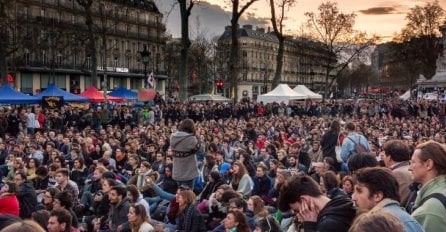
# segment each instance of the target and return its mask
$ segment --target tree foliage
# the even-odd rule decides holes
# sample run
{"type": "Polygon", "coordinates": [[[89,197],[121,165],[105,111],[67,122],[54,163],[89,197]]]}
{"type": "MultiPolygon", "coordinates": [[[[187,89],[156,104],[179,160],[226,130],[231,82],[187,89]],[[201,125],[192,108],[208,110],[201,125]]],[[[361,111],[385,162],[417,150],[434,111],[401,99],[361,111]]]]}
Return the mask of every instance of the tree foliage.
{"type": "Polygon", "coordinates": [[[436,61],[438,54],[438,43],[439,27],[444,21],[444,11],[438,3],[438,1],[421,6],[416,6],[407,14],[406,18],[408,21],[400,34],[394,38],[394,45],[390,53],[394,56],[389,69],[389,75],[394,78],[406,79],[408,83],[413,84],[420,74],[424,75],[428,79],[432,77],[435,73],[436,65],[436,61]],[[400,75],[405,72],[405,77],[400,75]]]}
{"type": "Polygon", "coordinates": [[[308,26],[313,33],[313,37],[323,44],[325,51],[325,58],[321,60],[315,61],[315,63],[322,65],[325,71],[325,85],[324,98],[325,100],[332,90],[333,83],[340,77],[343,70],[346,69],[351,62],[361,56],[366,49],[373,44],[376,39],[376,37],[368,38],[366,34],[361,32],[355,31],[353,27],[355,23],[356,15],[353,13],[347,14],[340,12],[336,2],[327,2],[320,5],[317,13],[312,12],[308,12],[305,14],[308,19],[308,26]]]}

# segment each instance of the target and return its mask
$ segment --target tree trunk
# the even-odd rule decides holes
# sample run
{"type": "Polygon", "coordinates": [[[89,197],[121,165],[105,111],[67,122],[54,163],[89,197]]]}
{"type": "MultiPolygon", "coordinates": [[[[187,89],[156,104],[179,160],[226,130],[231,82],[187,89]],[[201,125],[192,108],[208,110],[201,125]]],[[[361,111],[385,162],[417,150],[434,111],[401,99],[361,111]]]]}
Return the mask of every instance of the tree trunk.
{"type": "Polygon", "coordinates": [[[272,89],[273,89],[280,84],[282,71],[283,67],[284,51],[284,40],[283,36],[277,36],[277,37],[279,41],[279,48],[276,59],[277,59],[276,66],[276,68],[274,78],[272,82],[272,89]]]}
{"type": "Polygon", "coordinates": [[[88,40],[89,38],[88,47],[90,52],[91,60],[91,75],[92,85],[96,87],[100,86],[98,82],[97,71],[97,57],[96,42],[94,30],[93,25],[93,21],[91,8],[91,4],[87,7],[85,7],[86,13],[86,23],[88,30],[88,40]]]}
{"type": "Polygon", "coordinates": [[[236,102],[238,98],[237,94],[238,90],[238,71],[236,66],[237,66],[239,58],[239,53],[238,32],[238,25],[237,21],[233,20],[231,20],[231,37],[232,41],[230,51],[229,73],[230,83],[230,97],[234,99],[235,103],[236,102]]]}
{"type": "Polygon", "coordinates": [[[193,6],[193,2],[191,1],[188,8],[187,4],[187,0],[178,0],[180,5],[181,27],[181,42],[182,48],[180,52],[179,80],[179,87],[180,85],[179,94],[179,98],[183,101],[188,99],[188,81],[189,76],[187,72],[188,53],[191,43],[189,37],[189,26],[188,21],[190,14],[190,12],[193,6]]]}
{"type": "Polygon", "coordinates": [[[8,69],[6,57],[6,53],[5,49],[7,45],[5,44],[7,40],[6,39],[5,32],[0,32],[0,71],[1,69],[0,78],[0,84],[1,86],[4,82],[5,84],[7,80],[8,69]]]}

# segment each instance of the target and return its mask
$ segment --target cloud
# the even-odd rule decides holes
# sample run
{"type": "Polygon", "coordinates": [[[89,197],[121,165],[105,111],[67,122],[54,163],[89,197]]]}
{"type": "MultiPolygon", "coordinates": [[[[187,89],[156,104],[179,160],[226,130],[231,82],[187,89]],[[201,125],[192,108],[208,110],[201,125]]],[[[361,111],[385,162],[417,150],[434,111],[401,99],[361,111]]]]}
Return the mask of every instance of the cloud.
{"type": "Polygon", "coordinates": [[[399,13],[399,12],[396,7],[372,7],[374,8],[370,8],[363,10],[359,10],[360,13],[367,15],[381,15],[392,14],[399,13]]]}
{"type": "MultiPolygon", "coordinates": [[[[199,4],[195,5],[189,18],[191,36],[197,32],[197,18],[199,22],[199,31],[205,31],[210,37],[219,36],[224,33],[225,26],[230,26],[231,12],[223,7],[202,0],[199,4]]],[[[174,0],[155,0],[156,3],[160,10],[164,15],[168,30],[174,37],[179,37],[181,34],[181,22],[179,14],[179,8],[177,4],[169,14],[167,14],[171,9],[175,2],[174,0]]],[[[269,18],[258,17],[255,13],[247,12],[238,20],[240,25],[250,24],[254,27],[262,27],[267,28],[270,23],[269,18]]]]}

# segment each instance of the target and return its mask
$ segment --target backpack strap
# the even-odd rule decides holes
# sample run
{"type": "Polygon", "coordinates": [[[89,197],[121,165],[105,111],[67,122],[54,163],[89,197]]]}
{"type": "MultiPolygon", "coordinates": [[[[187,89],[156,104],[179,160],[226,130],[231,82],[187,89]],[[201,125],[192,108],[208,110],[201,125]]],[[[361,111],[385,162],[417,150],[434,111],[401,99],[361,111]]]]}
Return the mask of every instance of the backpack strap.
{"type": "Polygon", "coordinates": [[[434,193],[432,194],[431,194],[424,198],[420,203],[417,208],[414,208],[413,208],[412,212],[416,210],[416,209],[421,206],[428,200],[432,198],[434,198],[440,201],[445,209],[446,209],[446,196],[440,193],[434,193]]]}

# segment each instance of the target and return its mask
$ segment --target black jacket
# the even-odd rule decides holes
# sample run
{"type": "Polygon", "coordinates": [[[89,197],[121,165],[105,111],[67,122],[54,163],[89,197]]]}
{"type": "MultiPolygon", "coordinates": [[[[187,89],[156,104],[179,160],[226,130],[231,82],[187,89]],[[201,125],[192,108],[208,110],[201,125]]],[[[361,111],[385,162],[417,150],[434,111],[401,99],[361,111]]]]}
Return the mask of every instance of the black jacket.
{"type": "Polygon", "coordinates": [[[252,195],[257,195],[261,196],[264,195],[268,195],[269,192],[272,187],[271,180],[267,175],[262,176],[264,177],[254,177],[253,181],[254,183],[254,187],[252,193],[252,195]]]}
{"type": "Polygon", "coordinates": [[[201,214],[198,210],[196,206],[196,204],[192,204],[187,208],[185,209],[180,213],[177,216],[179,220],[177,226],[177,231],[182,232],[199,232],[206,231],[206,226],[204,219],[201,214]]]}
{"type": "Polygon", "coordinates": [[[26,181],[18,187],[18,191],[16,195],[18,199],[20,208],[19,215],[22,219],[29,218],[30,218],[32,213],[37,210],[36,209],[38,204],[37,201],[36,192],[31,182],[27,181],[26,181]]]}
{"type": "Polygon", "coordinates": [[[316,222],[304,222],[303,224],[305,232],[317,231],[320,232],[347,232],[349,229],[356,214],[356,210],[352,201],[348,197],[340,196],[334,198],[328,202],[326,206],[320,211],[316,222]]]}
{"type": "Polygon", "coordinates": [[[322,154],[324,158],[327,157],[332,157],[336,162],[336,155],[335,148],[337,144],[339,134],[336,133],[332,131],[327,131],[322,137],[320,143],[321,144],[322,154]]]}

